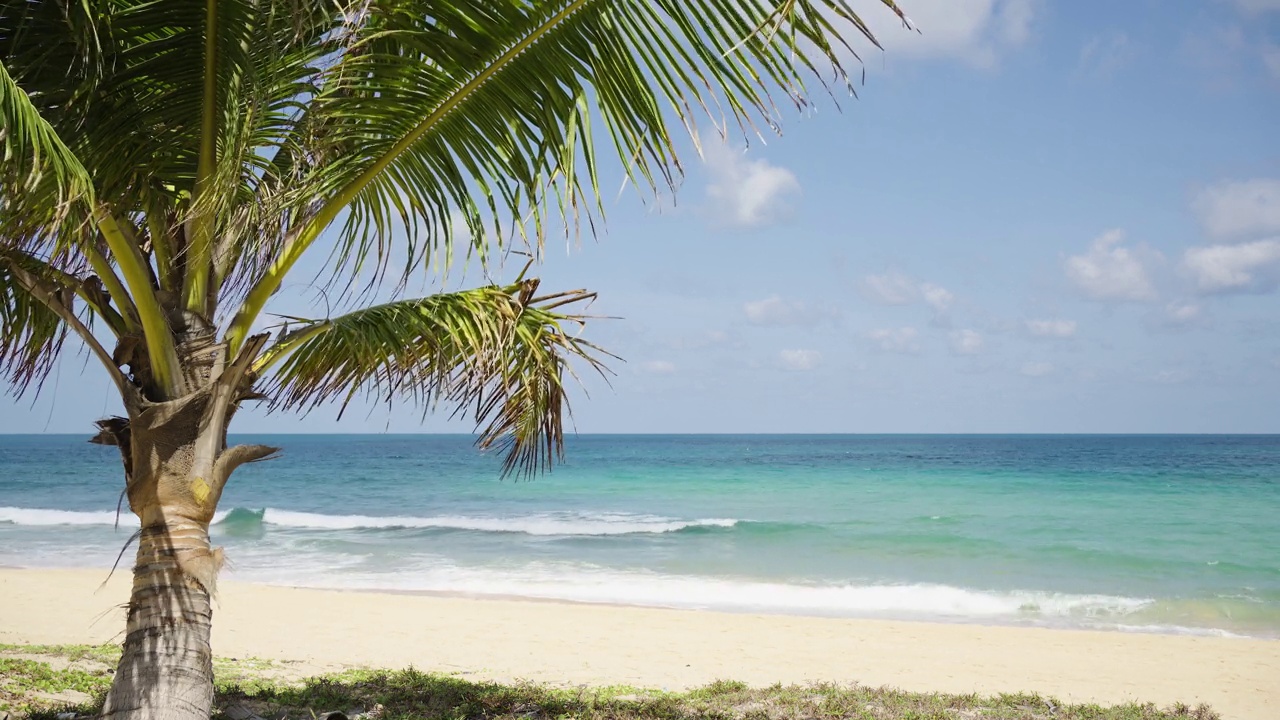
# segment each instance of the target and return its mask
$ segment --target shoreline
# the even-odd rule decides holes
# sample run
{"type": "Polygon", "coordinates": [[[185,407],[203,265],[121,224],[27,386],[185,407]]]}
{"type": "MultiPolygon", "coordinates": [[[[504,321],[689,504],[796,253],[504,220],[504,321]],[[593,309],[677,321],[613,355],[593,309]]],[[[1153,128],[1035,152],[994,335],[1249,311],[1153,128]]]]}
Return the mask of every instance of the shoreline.
{"type": "MultiPolygon", "coordinates": [[[[1280,630],[1273,635],[1252,635],[1215,628],[1176,626],[1119,625],[1094,627],[1078,627],[1067,624],[1003,622],[997,619],[988,620],[964,617],[894,617],[890,616],[826,614],[797,609],[793,611],[726,607],[691,607],[618,601],[588,600],[507,593],[483,593],[455,590],[400,589],[392,588],[349,588],[256,582],[227,577],[226,581],[238,584],[306,591],[426,597],[432,598],[525,603],[543,603],[572,606],[609,607],[680,612],[709,613],[767,618],[798,618],[839,621],[901,623],[989,628],[1000,628],[1092,632],[1107,634],[1174,637],[1199,637],[1280,642],[1280,630]]],[[[12,568],[38,570],[45,568],[12,568]]]]}
{"type": "MultiPolygon", "coordinates": [[[[502,681],[528,680],[559,685],[623,685],[678,690],[720,679],[741,680],[753,686],[828,681],[953,693],[1036,692],[1074,702],[1209,703],[1228,720],[1274,720],[1280,713],[1280,641],[1111,631],[760,614],[568,602],[547,599],[476,597],[434,594],[295,588],[228,581],[221,582],[212,633],[216,656],[286,660],[311,675],[356,666],[417,669],[502,681]]],[[[105,570],[0,569],[0,644],[96,644],[119,641],[131,574],[121,568],[100,591],[105,570]]]]}
{"type": "MultiPolygon", "coordinates": [[[[988,619],[975,616],[895,616],[888,614],[845,614],[765,608],[689,606],[610,600],[597,600],[510,593],[375,587],[343,587],[262,582],[254,579],[246,580],[234,577],[234,571],[224,568],[219,577],[219,585],[228,583],[261,587],[306,591],[425,597],[449,599],[559,604],[573,606],[608,607],[768,617],[859,621],[996,628],[1057,630],[1152,636],[1245,639],[1280,642],[1280,628],[1265,634],[1252,634],[1211,627],[1171,625],[1123,625],[1077,626],[1064,622],[1011,622],[998,617],[988,619]]],[[[0,571],[41,571],[101,572],[104,578],[111,569],[104,567],[59,567],[8,565],[0,563],[0,571]]],[[[113,572],[128,574],[131,570],[123,564],[113,572]]]]}

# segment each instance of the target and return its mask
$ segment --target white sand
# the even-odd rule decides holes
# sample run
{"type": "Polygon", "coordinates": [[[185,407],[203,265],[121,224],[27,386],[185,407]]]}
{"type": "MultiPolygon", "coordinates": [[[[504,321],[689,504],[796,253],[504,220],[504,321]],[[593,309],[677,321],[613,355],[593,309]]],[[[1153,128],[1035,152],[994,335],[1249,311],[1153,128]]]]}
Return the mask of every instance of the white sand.
{"type": "MultiPolygon", "coordinates": [[[[295,661],[308,673],[355,665],[440,671],[501,680],[525,679],[555,683],[619,684],[676,689],[704,684],[716,679],[735,679],[758,685],[825,680],[957,693],[1038,692],[1073,701],[1211,704],[1229,720],[1280,720],[1280,641],[738,614],[512,600],[310,590],[244,584],[224,581],[214,620],[213,650],[222,657],[256,657],[295,661]]],[[[120,639],[130,574],[121,571],[100,591],[105,570],[0,570],[0,643],[101,643],[120,639]]]]}

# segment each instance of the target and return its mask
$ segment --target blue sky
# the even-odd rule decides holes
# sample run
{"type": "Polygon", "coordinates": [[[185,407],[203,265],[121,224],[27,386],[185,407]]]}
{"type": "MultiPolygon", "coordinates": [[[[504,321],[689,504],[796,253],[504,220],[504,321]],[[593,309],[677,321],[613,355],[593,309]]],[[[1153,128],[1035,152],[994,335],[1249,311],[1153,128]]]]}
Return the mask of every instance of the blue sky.
{"type": "MultiPolygon", "coordinates": [[[[721,143],[707,131],[703,162],[686,146],[688,173],[674,201],[648,202],[631,188],[609,198],[606,232],[575,244],[552,240],[539,272],[548,287],[587,287],[601,292],[592,312],[622,319],[595,322],[587,336],[623,357],[610,384],[588,377],[572,403],[580,432],[1280,432],[1280,0],[1136,0],[1128,2],[1025,0],[903,0],[921,34],[905,32],[871,0],[852,0],[877,30],[887,50],[865,52],[866,81],[857,98],[818,99],[817,112],[785,115],[783,136],[721,143]]],[[[0,399],[0,432],[87,432],[91,421],[116,408],[110,389],[93,362],[71,354],[37,401],[0,399]]],[[[321,409],[304,418],[245,410],[233,430],[285,432],[467,431],[470,425],[376,404],[354,408],[339,422],[334,409],[321,409]]],[[[314,297],[294,287],[280,303],[297,311],[314,297]]]]}

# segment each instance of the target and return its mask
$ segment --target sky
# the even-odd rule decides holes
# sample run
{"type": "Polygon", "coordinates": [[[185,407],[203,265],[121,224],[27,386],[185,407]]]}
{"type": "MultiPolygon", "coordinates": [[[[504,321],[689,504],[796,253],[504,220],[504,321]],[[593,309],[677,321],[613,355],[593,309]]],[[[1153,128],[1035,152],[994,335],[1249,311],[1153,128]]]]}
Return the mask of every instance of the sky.
{"type": "MultiPolygon", "coordinates": [[[[704,125],[701,160],[690,142],[682,144],[687,173],[676,195],[655,200],[631,188],[606,190],[607,223],[598,236],[569,242],[554,236],[536,273],[548,289],[585,287],[600,292],[584,335],[619,356],[608,380],[584,374],[572,397],[577,432],[1046,433],[1280,433],[1280,0],[901,0],[918,33],[908,31],[873,0],[850,0],[876,30],[885,50],[864,49],[865,82],[852,97],[815,97],[816,111],[783,114],[783,135],[722,140],[704,125]]],[[[119,410],[104,375],[91,359],[70,352],[37,400],[0,398],[0,432],[88,432],[93,420],[119,410]]],[[[323,407],[303,417],[245,408],[232,429],[241,432],[468,432],[471,424],[405,406],[369,402],[345,411],[323,407]]],[[[284,288],[276,308],[317,314],[315,293],[300,285],[284,288]]],[[[473,286],[481,274],[453,272],[443,287],[473,286]]],[[[491,270],[493,277],[513,277],[518,266],[491,270]]]]}

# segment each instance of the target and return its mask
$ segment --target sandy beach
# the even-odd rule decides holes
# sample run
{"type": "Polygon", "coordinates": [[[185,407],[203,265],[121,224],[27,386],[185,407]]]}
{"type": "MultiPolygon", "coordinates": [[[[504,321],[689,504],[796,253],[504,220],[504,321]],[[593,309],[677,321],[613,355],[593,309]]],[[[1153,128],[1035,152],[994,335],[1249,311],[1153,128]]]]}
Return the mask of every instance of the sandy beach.
{"type": "MultiPolygon", "coordinates": [[[[407,667],[499,680],[523,679],[560,684],[619,684],[676,689],[704,684],[716,679],[739,679],[755,685],[827,681],[896,686],[907,690],[986,693],[1034,691],[1070,700],[1109,703],[1128,701],[1210,703],[1229,720],[1274,720],[1280,716],[1280,641],[741,614],[499,599],[482,599],[283,588],[226,581],[221,585],[213,641],[218,656],[268,658],[295,662],[302,673],[321,672],[346,666],[407,667]]],[[[120,571],[100,590],[105,570],[0,570],[0,643],[110,643],[121,631],[130,575],[120,571]]]]}

